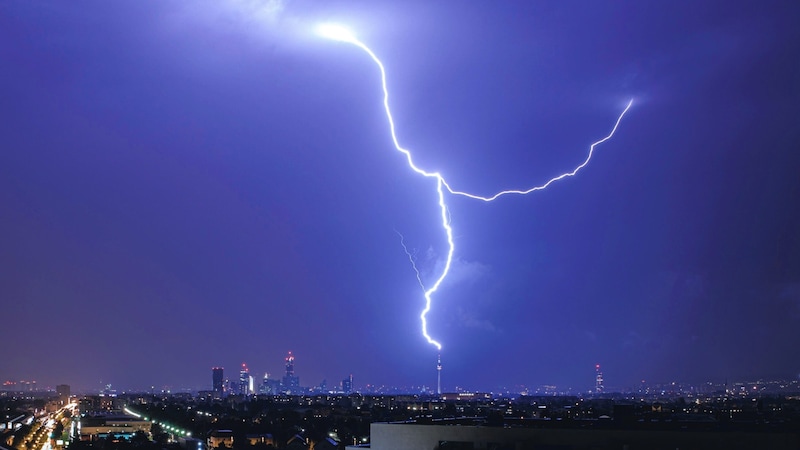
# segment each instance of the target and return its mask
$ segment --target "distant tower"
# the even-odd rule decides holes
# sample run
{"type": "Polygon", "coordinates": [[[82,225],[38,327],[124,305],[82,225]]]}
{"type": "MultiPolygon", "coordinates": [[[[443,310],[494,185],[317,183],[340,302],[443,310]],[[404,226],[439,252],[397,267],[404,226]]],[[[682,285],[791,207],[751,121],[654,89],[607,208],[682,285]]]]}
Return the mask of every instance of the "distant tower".
{"type": "Polygon", "coordinates": [[[250,383],[249,369],[247,367],[245,363],[243,363],[240,372],[238,393],[242,395],[248,395],[249,391],[250,383]]]}
{"type": "Polygon", "coordinates": [[[224,375],[224,369],[221,367],[212,367],[212,391],[220,397],[223,391],[224,375]]]}
{"type": "Polygon", "coordinates": [[[352,373],[350,376],[342,380],[341,387],[343,393],[348,394],[352,393],[353,377],[352,373]]]}
{"type": "Polygon", "coordinates": [[[441,371],[442,369],[441,356],[439,353],[437,363],[437,394],[441,394],[441,371]]]}
{"type": "Polygon", "coordinates": [[[599,364],[596,364],[596,376],[595,389],[595,393],[603,393],[604,389],[603,382],[603,375],[599,364]]]}
{"type": "Polygon", "coordinates": [[[285,375],[283,378],[283,384],[284,392],[288,392],[294,394],[299,392],[299,377],[294,375],[294,362],[295,358],[290,350],[285,360],[285,366],[286,370],[285,375]]]}
{"type": "Polygon", "coordinates": [[[281,381],[278,379],[271,379],[269,373],[265,373],[263,380],[261,389],[263,393],[274,395],[281,393],[281,381]]]}
{"type": "Polygon", "coordinates": [[[289,351],[287,356],[285,360],[285,368],[286,372],[285,375],[288,377],[294,376],[294,356],[293,356],[291,351],[289,351]]]}

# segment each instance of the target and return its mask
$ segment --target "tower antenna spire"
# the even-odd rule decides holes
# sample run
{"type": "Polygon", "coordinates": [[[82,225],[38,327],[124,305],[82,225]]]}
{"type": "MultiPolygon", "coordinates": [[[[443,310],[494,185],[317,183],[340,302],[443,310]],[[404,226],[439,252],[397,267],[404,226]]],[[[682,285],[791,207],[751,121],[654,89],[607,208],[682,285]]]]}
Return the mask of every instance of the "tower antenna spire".
{"type": "Polygon", "coordinates": [[[439,352],[437,362],[437,394],[441,395],[441,374],[442,366],[441,359],[441,355],[439,352]]]}

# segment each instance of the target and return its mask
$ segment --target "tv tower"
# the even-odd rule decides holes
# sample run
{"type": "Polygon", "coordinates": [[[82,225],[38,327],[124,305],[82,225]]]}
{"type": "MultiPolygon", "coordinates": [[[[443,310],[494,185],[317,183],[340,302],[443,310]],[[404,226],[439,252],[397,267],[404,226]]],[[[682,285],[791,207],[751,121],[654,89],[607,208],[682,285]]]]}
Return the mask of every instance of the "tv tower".
{"type": "Polygon", "coordinates": [[[441,356],[439,353],[437,361],[437,394],[441,395],[441,371],[442,369],[441,356]]]}

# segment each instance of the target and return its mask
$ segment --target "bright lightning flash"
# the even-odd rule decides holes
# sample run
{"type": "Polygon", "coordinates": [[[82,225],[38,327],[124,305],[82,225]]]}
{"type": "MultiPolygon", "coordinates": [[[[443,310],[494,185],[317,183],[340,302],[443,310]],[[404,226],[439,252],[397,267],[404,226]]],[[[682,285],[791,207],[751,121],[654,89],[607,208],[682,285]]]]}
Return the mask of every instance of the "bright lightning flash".
{"type": "Polygon", "coordinates": [[[396,230],[395,231],[400,238],[400,243],[403,248],[416,275],[417,280],[424,293],[426,290],[422,278],[421,274],[418,268],[417,268],[415,255],[411,253],[406,245],[404,240],[404,236],[396,230]]]}
{"type": "Polygon", "coordinates": [[[430,288],[425,288],[414,260],[402,241],[401,235],[401,242],[411,262],[421,286],[424,290],[425,306],[420,315],[422,326],[422,333],[428,342],[441,350],[442,346],[428,334],[426,317],[431,308],[432,297],[449,273],[452,263],[455,247],[453,236],[453,231],[450,225],[445,197],[445,192],[487,202],[493,201],[502,195],[513,194],[525,195],[536,191],[545,189],[555,182],[575,175],[588,164],[592,157],[596,146],[612,138],[624,116],[633,105],[632,98],[620,114],[608,135],[590,145],[587,157],[571,171],[552,178],[543,184],[522,190],[504,190],[490,196],[481,196],[462,191],[455,190],[450,186],[439,172],[428,172],[418,167],[414,162],[410,151],[401,146],[397,138],[394,121],[389,105],[389,96],[386,79],[386,73],[384,65],[371,49],[355,37],[353,33],[346,28],[338,24],[326,23],[318,26],[316,30],[319,35],[328,39],[349,43],[358,47],[368,54],[378,67],[380,71],[383,94],[383,105],[390,128],[391,137],[396,150],[404,154],[411,169],[422,176],[435,179],[437,183],[438,202],[441,214],[441,225],[447,238],[448,248],[446,260],[442,272],[430,288]]]}
{"type": "Polygon", "coordinates": [[[335,24],[326,23],[318,26],[316,32],[323,37],[328,39],[350,43],[357,45],[363,45],[355,37],[350,30],[342,26],[335,24]]]}

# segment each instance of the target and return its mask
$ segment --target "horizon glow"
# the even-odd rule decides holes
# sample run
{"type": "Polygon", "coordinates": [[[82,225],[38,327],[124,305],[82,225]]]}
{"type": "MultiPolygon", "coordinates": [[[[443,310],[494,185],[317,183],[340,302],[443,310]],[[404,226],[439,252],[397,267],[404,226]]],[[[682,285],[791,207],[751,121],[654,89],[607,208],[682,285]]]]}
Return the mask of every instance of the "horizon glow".
{"type": "Polygon", "coordinates": [[[441,215],[441,226],[445,233],[448,245],[447,255],[443,270],[430,288],[425,288],[415,261],[405,245],[401,234],[401,244],[412,265],[418,281],[424,292],[425,306],[420,314],[422,333],[428,343],[433,345],[441,351],[442,345],[430,336],[427,329],[427,315],[431,309],[433,295],[447,276],[451,268],[455,247],[452,228],[448,216],[447,206],[445,200],[445,191],[453,195],[457,195],[487,202],[491,202],[504,195],[511,194],[525,195],[537,191],[545,189],[555,182],[575,175],[588,164],[592,157],[596,146],[612,138],[616,132],[621,121],[633,104],[633,99],[629,100],[626,106],[618,116],[614,125],[608,135],[590,145],[586,158],[570,172],[566,172],[552,178],[543,184],[520,190],[506,190],[500,191],[490,196],[483,196],[453,189],[439,172],[429,172],[418,167],[414,162],[410,151],[400,145],[396,133],[395,125],[389,104],[389,95],[386,78],[386,71],[384,65],[374,52],[362,42],[348,29],[341,25],[333,23],[326,23],[318,25],[315,32],[326,39],[348,43],[360,48],[373,60],[380,70],[383,94],[383,105],[390,128],[391,136],[395,149],[405,155],[409,166],[413,171],[425,177],[436,179],[438,199],[441,215]]]}

